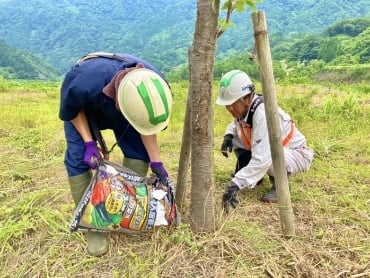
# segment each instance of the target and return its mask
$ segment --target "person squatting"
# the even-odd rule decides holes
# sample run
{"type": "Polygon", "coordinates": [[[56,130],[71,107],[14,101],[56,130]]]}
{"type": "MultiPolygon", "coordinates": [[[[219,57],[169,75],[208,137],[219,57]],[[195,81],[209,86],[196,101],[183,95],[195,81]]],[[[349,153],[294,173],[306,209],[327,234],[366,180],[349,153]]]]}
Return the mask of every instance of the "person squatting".
{"type": "MultiPolygon", "coordinates": [[[[237,157],[237,164],[234,176],[223,194],[222,202],[224,211],[229,212],[231,206],[235,209],[238,203],[237,194],[241,189],[248,188],[254,188],[261,180],[267,172],[272,186],[268,192],[261,199],[261,201],[271,203],[277,203],[276,187],[270,147],[265,108],[263,97],[256,94],[254,85],[249,77],[245,72],[238,70],[232,70],[224,75],[221,79],[219,85],[219,93],[215,104],[225,106],[234,119],[227,127],[221,149],[224,155],[233,150],[237,157]]],[[[278,110],[286,168],[288,177],[297,173],[308,171],[314,156],[313,150],[307,146],[306,138],[297,128],[290,116],[279,107],[278,110]]]]}

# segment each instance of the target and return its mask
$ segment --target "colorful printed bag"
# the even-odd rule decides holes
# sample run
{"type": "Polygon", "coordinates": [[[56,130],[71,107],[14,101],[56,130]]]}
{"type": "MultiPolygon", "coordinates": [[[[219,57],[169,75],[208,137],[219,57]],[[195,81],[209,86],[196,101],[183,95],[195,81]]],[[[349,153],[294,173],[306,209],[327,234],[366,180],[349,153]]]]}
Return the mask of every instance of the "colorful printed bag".
{"type": "Polygon", "coordinates": [[[151,230],[156,226],[169,226],[175,223],[177,218],[175,201],[174,196],[174,183],[167,177],[168,185],[162,185],[157,177],[142,177],[129,169],[106,160],[102,160],[82,198],[76,209],[70,225],[70,231],[84,230],[125,232],[129,231],[146,231],[151,230]]]}

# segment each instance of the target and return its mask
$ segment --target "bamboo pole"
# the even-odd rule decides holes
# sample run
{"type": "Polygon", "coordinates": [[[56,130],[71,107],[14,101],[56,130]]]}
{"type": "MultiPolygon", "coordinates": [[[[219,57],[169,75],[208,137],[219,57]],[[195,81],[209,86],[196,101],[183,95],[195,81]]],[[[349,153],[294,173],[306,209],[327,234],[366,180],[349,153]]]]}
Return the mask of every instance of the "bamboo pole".
{"type": "Polygon", "coordinates": [[[255,42],[262,86],[262,90],[264,98],[265,107],[271,152],[274,170],[278,201],[280,220],[284,234],[289,237],[295,235],[294,224],[294,216],[291,203],[284,153],[282,142],[279,118],[275,84],[273,72],[272,62],[266,23],[265,15],[263,11],[260,11],[252,13],[252,18],[254,30],[255,42]]]}

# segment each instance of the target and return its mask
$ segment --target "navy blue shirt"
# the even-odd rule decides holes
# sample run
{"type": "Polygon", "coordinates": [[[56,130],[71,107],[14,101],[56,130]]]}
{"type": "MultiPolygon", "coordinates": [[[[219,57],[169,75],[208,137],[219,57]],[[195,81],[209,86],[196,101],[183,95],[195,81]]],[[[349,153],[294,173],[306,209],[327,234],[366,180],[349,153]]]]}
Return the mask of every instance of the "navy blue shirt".
{"type": "Polygon", "coordinates": [[[123,117],[122,113],[117,109],[115,101],[107,96],[102,92],[103,88],[109,83],[117,72],[127,68],[134,67],[139,63],[143,64],[145,68],[151,69],[165,79],[163,75],[151,64],[137,57],[126,54],[116,54],[125,59],[125,61],[114,59],[100,57],[96,58],[92,58],[75,65],[66,75],[61,88],[61,98],[60,103],[59,118],[64,121],[70,121],[76,117],[81,110],[84,110],[89,119],[94,118],[94,120],[107,119],[115,119],[123,117]]]}

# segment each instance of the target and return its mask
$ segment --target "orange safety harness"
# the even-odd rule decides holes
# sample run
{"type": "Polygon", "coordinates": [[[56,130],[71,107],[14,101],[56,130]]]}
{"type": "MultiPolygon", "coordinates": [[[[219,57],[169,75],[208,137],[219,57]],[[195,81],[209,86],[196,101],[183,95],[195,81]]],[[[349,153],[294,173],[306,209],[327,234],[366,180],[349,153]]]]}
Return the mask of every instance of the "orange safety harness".
{"type": "MultiPolygon", "coordinates": [[[[251,149],[252,145],[252,138],[253,120],[253,116],[256,109],[262,102],[263,104],[263,96],[258,96],[252,103],[248,113],[247,121],[246,122],[238,120],[239,125],[241,132],[241,137],[242,141],[246,148],[251,149]]],[[[289,143],[292,138],[294,134],[294,123],[292,120],[291,123],[290,130],[286,137],[282,140],[282,145],[285,146],[289,143]]]]}

